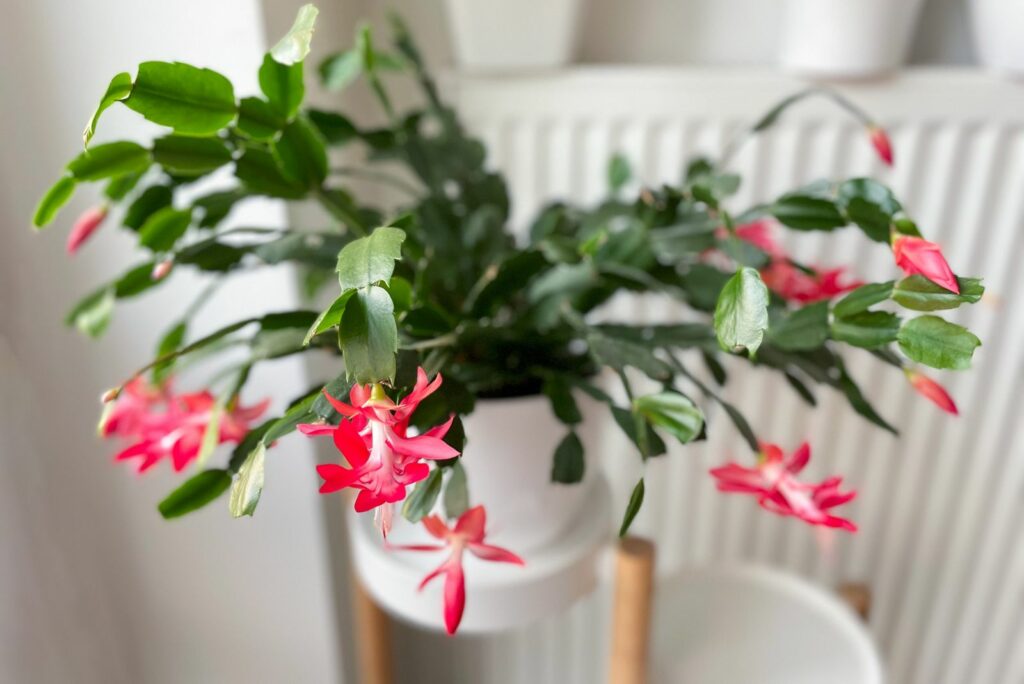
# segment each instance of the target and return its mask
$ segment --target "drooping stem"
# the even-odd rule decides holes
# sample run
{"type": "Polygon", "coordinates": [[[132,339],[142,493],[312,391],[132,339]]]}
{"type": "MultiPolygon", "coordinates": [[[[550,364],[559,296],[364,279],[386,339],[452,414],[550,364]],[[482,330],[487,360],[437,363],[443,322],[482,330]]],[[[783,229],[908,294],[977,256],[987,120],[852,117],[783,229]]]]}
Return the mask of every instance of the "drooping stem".
{"type": "Polygon", "coordinates": [[[331,173],[339,175],[365,179],[365,180],[379,182],[388,185],[405,193],[411,198],[417,200],[421,198],[421,193],[418,188],[396,176],[378,171],[353,167],[337,167],[331,169],[331,173]]]}
{"type": "Polygon", "coordinates": [[[848,99],[833,89],[820,86],[816,86],[798,92],[783,99],[752,125],[742,130],[727,143],[716,166],[719,170],[725,168],[746,142],[758,134],[774,125],[784,112],[792,106],[811,97],[820,96],[828,99],[847,112],[866,127],[874,125],[872,119],[861,109],[848,99]]]}
{"type": "Polygon", "coordinates": [[[415,351],[450,346],[459,340],[456,332],[451,332],[444,335],[431,339],[402,345],[401,349],[415,351]]]}
{"type": "Polygon", "coordinates": [[[368,235],[369,231],[360,218],[341,202],[336,201],[331,195],[329,190],[322,187],[318,187],[315,192],[316,198],[328,213],[361,237],[368,235]]]}

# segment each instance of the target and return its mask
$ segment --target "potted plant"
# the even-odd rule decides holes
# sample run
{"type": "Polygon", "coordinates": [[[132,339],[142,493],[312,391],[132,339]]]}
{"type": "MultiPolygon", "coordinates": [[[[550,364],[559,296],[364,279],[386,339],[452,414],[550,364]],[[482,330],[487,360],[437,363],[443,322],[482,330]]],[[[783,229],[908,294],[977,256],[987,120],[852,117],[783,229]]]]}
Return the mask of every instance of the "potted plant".
{"type": "MultiPolygon", "coordinates": [[[[364,27],[352,50],[330,57],[320,69],[326,83],[341,86],[358,76],[368,82],[389,122],[381,128],[363,127],[341,113],[303,107],[303,72],[317,10],[308,5],[259,67],[260,95],[239,97],[228,79],[211,70],[175,62],[148,62],[114,77],[85,129],[85,146],[37,206],[35,226],[47,226],[80,185],[101,183],[102,201],[74,222],[67,246],[74,254],[100,226],[118,220],[143,253],[142,261],[85,296],[67,319],[89,336],[100,336],[118,304],[167,284],[180,269],[195,269],[217,279],[268,264],[295,263],[311,291],[328,291],[334,301],[323,310],[278,311],[233,322],[200,337],[191,333],[189,304],[158,340],[156,357],[105,394],[99,433],[124,442],[117,458],[142,470],[167,466],[187,476],[157,507],[166,519],[184,515],[224,496],[234,517],[254,515],[263,490],[267,451],[286,449],[291,432],[330,442],[337,460],[318,467],[323,493],[352,492],[355,510],[375,518],[374,547],[392,557],[430,558],[426,583],[444,576],[444,627],[454,633],[462,616],[468,575],[479,579],[491,565],[513,575],[544,549],[581,543],[578,521],[600,495],[585,457],[590,431],[582,416],[597,408],[620,428],[643,461],[665,454],[667,439],[686,444],[705,438],[703,402],[719,403],[751,448],[750,458],[711,470],[721,491],[751,493],[765,509],[813,524],[854,531],[838,509],[855,495],[835,477],[814,484],[799,475],[811,456],[808,445],[785,450],[757,437],[741,414],[720,397],[725,355],[780,372],[812,404],[815,384],[843,393],[854,410],[885,430],[897,430],[874,410],[845,366],[845,353],[870,353],[907,377],[914,388],[951,414],[957,410],[948,394],[918,368],[966,370],[980,341],[966,329],[942,319],[942,311],[978,301],[983,289],[978,279],[956,277],[938,247],[924,238],[890,190],[867,178],[816,183],[738,212],[729,200],[741,180],[725,168],[731,151],[814,90],[791,96],[758,121],[718,161],[694,160],[681,183],[625,196],[628,163],[611,161],[609,198],[593,208],[557,203],[542,210],[522,243],[508,229],[509,198],[502,176],[485,168],[486,151],[444,104],[406,29],[395,19],[393,47],[382,51],[364,27]],[[894,254],[893,280],[865,284],[843,270],[796,263],[776,241],[776,230],[833,231],[848,226],[894,254]],[[339,372],[295,398],[280,416],[267,417],[267,404],[241,400],[252,367],[294,354],[327,354],[339,372]],[[233,207],[253,197],[316,201],[333,224],[329,230],[225,227],[233,207]],[[689,310],[685,321],[663,326],[600,322],[593,313],[616,294],[670,298],[689,310]],[[104,110],[124,106],[168,130],[148,146],[129,141],[89,144],[104,110]],[[396,186],[406,199],[389,213],[360,201],[343,184],[354,173],[396,186]],[[408,73],[423,89],[423,108],[399,113],[388,96],[384,68],[408,73]],[[221,360],[223,368],[197,391],[181,391],[172,380],[181,364],[199,356],[221,360]],[[366,167],[332,169],[328,148],[359,145],[369,153],[366,167]],[[219,168],[231,174],[232,186],[197,196],[192,184],[219,168]],[[373,167],[379,160],[404,165],[413,181],[373,167]],[[397,537],[403,517],[419,537],[397,537]],[[223,459],[215,454],[222,443],[234,445],[223,459]],[[225,351],[247,349],[243,361],[225,351]]],[[[889,164],[893,153],[885,133],[838,94],[828,93],[862,120],[870,143],[889,164]]],[[[617,529],[625,534],[643,502],[644,479],[637,481],[617,529]]]]}

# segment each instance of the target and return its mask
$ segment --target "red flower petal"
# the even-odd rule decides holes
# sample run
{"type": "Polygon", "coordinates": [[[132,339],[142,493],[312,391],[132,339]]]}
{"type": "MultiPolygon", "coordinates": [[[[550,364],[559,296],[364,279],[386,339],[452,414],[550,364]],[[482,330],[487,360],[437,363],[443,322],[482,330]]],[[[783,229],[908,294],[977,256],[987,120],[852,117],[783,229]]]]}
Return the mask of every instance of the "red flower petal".
{"type": "Polygon", "coordinates": [[[353,407],[363,407],[369,400],[372,392],[371,385],[360,385],[356,384],[351,388],[349,398],[353,407]]]}
{"type": "Polygon", "coordinates": [[[356,478],[354,471],[337,464],[322,464],[316,466],[317,472],[324,481],[319,490],[320,493],[333,493],[351,485],[356,478]]]}
{"type": "Polygon", "coordinates": [[[451,427],[455,418],[455,414],[451,414],[446,422],[433,427],[423,433],[423,435],[442,439],[447,433],[451,427]]]}
{"type": "Polygon", "coordinates": [[[518,565],[525,565],[525,561],[517,555],[510,551],[501,547],[487,544],[470,542],[467,545],[468,550],[481,559],[490,561],[510,563],[518,565]]]}
{"type": "Polygon", "coordinates": [[[483,506],[479,505],[471,508],[462,514],[457,521],[454,530],[455,533],[466,535],[469,541],[477,543],[483,541],[486,524],[486,512],[483,506]]]}
{"type": "Polygon", "coordinates": [[[305,423],[297,425],[297,430],[302,434],[308,436],[319,436],[327,434],[333,434],[336,429],[336,426],[326,423],[305,423]]]}
{"type": "Polygon", "coordinates": [[[401,437],[395,434],[389,436],[388,442],[396,453],[409,457],[418,459],[445,460],[457,457],[459,452],[439,438],[427,435],[422,435],[410,438],[401,437]]]}
{"type": "Polygon", "coordinates": [[[794,453],[786,467],[789,472],[793,474],[797,474],[808,464],[811,455],[809,442],[803,442],[794,453]]]}
{"type": "Polygon", "coordinates": [[[450,531],[446,524],[442,520],[438,515],[431,515],[424,517],[421,521],[428,532],[437,539],[445,539],[448,535],[450,531]]]}
{"type": "MultiPolygon", "coordinates": [[[[395,479],[404,485],[411,485],[426,479],[430,473],[430,467],[424,463],[414,463],[406,466],[400,476],[396,476],[395,479]]],[[[394,501],[404,499],[404,491],[402,495],[394,501]]]]}
{"type": "Polygon", "coordinates": [[[917,392],[931,401],[944,411],[953,415],[958,415],[958,410],[954,401],[947,391],[937,382],[918,372],[911,370],[907,370],[906,374],[912,386],[917,392]]]}
{"type": "Polygon", "coordinates": [[[718,487],[740,487],[747,488],[743,491],[758,491],[763,488],[764,482],[759,470],[755,468],[746,468],[734,463],[729,463],[723,466],[710,469],[710,474],[718,480],[718,487]]]}
{"type": "Polygon", "coordinates": [[[392,544],[388,543],[387,548],[391,550],[418,551],[427,552],[444,550],[446,546],[439,544],[392,544]]]}
{"type": "Polygon", "coordinates": [[[386,503],[385,499],[376,493],[368,490],[361,490],[354,503],[354,511],[361,513],[371,510],[386,503]]]}
{"type": "Polygon", "coordinates": [[[437,390],[441,386],[443,379],[440,373],[436,375],[433,381],[428,381],[428,376],[422,367],[417,369],[417,380],[413,389],[408,395],[401,400],[397,413],[400,418],[405,418],[412,414],[421,402],[427,397],[437,390]]]}
{"type": "Polygon", "coordinates": [[[363,439],[353,425],[348,420],[342,420],[333,432],[333,440],[336,447],[352,467],[357,468],[365,464],[370,455],[363,439]]]}
{"type": "Polygon", "coordinates": [[[421,591],[436,577],[447,571],[450,558],[433,570],[423,578],[418,586],[418,590],[421,591]]]}
{"type": "Polygon", "coordinates": [[[449,635],[454,635],[461,621],[465,604],[465,581],[460,557],[455,557],[450,562],[446,572],[444,592],[444,614],[446,630],[449,635]]]}
{"type": "Polygon", "coordinates": [[[326,387],[322,392],[324,396],[335,410],[344,417],[350,418],[359,413],[354,407],[339,400],[333,397],[327,392],[326,387]]]}

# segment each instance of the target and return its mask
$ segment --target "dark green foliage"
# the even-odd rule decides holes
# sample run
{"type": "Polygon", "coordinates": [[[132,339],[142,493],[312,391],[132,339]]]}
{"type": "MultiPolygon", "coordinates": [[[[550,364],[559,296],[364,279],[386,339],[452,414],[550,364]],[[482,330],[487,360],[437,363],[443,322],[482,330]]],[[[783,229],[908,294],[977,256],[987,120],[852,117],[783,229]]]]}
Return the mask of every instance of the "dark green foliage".
{"type": "MultiPolygon", "coordinates": [[[[308,7],[258,67],[259,92],[237,100],[231,81],[213,71],[175,62],[149,62],[113,78],[86,130],[86,143],[105,109],[123,105],[168,129],[149,148],[127,140],[92,146],[73,159],[39,204],[33,222],[48,225],[81,184],[103,180],[105,196],[139,245],[154,255],[92,293],[74,308],[67,321],[92,337],[107,329],[116,302],[154,288],[153,266],[166,260],[219,277],[247,268],[299,263],[311,288],[337,283],[325,311],[292,311],[242,320],[186,344],[188,313],[172,312],[150,369],[162,379],[180,358],[243,344],[249,366],[271,359],[312,350],[338,356],[338,373],[325,390],[345,400],[352,383],[381,383],[395,400],[410,391],[419,365],[445,380],[410,419],[422,431],[456,415],[446,440],[460,450],[466,441],[460,417],[472,412],[476,399],[544,393],[568,433],[553,455],[552,480],[569,484],[584,478],[583,446],[577,435],[583,416],[574,388],[602,403],[644,459],[666,453],[665,437],[683,443],[705,438],[704,412],[677,388],[694,386],[719,404],[753,450],[758,442],[745,417],[682,366],[685,349],[699,355],[718,386],[730,379],[720,358],[730,355],[778,371],[804,400],[814,405],[813,384],[823,384],[845,395],[854,410],[884,429],[895,431],[873,408],[845,368],[840,345],[863,346],[894,366],[903,364],[895,348],[912,360],[939,368],[965,369],[980,341],[965,329],[928,314],[905,321],[882,306],[932,312],[978,301],[984,291],[978,279],[960,278],[961,294],[953,294],[918,276],[860,287],[837,302],[797,305],[770,291],[759,274],[777,255],[742,238],[736,224],[770,216],[796,231],[832,231],[854,225],[872,241],[887,245],[891,232],[919,233],[890,190],[870,179],[818,182],[736,214],[730,213],[741,180],[720,162],[697,158],[679,184],[627,193],[638,181],[622,156],[608,165],[609,195],[593,207],[556,203],[541,209],[525,240],[518,244],[509,225],[510,200],[504,178],[491,169],[486,150],[444,102],[404,26],[396,21],[393,47],[382,50],[368,27],[361,27],[352,48],[329,57],[318,69],[327,87],[340,88],[362,78],[382,110],[383,127],[366,128],[343,113],[303,108],[305,66],[316,10],[308,7]],[[310,229],[223,227],[233,208],[253,195],[314,203],[323,210],[310,229]],[[666,300],[689,309],[681,321],[653,326],[609,321],[601,307],[617,295],[666,300]],[[410,111],[397,111],[385,79],[399,70],[419,84],[423,103],[410,111]],[[355,179],[395,190],[388,212],[365,202],[355,179]],[[356,147],[369,161],[359,167],[331,167],[328,146],[356,147]],[[620,403],[591,381],[603,367],[616,371],[626,396],[620,403]],[[188,184],[213,170],[234,180],[197,199],[188,184]],[[659,388],[634,397],[629,378],[636,373],[659,388]]],[[[281,415],[253,430],[235,450],[226,469],[201,472],[160,504],[165,516],[179,515],[214,500],[235,481],[230,507],[236,515],[251,515],[262,489],[264,451],[304,421],[340,419],[316,387],[281,415]]],[[[472,501],[461,465],[444,462],[405,501],[405,517],[420,520],[442,496],[448,516],[459,515],[472,501]]],[[[809,89],[786,100],[750,128],[752,133],[770,127],[787,107],[818,91],[809,89]]],[[[620,532],[625,533],[643,502],[643,479],[634,489],[620,532]]]]}

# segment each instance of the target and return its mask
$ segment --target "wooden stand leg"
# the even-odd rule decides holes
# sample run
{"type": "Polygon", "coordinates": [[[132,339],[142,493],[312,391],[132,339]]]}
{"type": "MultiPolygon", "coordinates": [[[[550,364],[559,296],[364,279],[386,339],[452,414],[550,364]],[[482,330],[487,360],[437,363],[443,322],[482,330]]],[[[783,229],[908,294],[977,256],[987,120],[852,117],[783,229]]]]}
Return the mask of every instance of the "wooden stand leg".
{"type": "Polygon", "coordinates": [[[650,541],[634,537],[626,537],[619,542],[616,557],[616,572],[612,632],[612,642],[609,684],[644,684],[647,679],[647,664],[651,617],[654,567],[654,545],[650,541]]]}
{"type": "Polygon", "coordinates": [[[367,593],[359,580],[354,580],[354,596],[356,624],[356,640],[358,651],[358,661],[361,684],[392,684],[391,638],[389,617],[373,600],[367,593]]]}
{"type": "Polygon", "coordinates": [[[866,584],[856,583],[846,583],[839,586],[837,591],[840,596],[863,620],[868,621],[872,598],[870,589],[866,584]]]}

